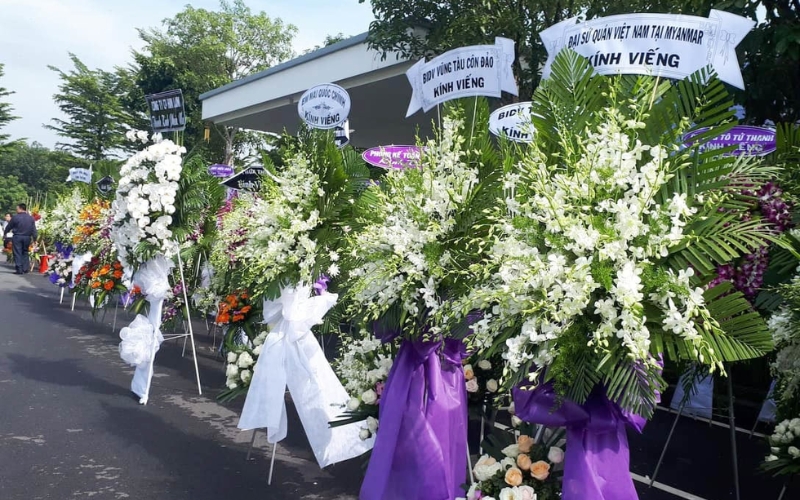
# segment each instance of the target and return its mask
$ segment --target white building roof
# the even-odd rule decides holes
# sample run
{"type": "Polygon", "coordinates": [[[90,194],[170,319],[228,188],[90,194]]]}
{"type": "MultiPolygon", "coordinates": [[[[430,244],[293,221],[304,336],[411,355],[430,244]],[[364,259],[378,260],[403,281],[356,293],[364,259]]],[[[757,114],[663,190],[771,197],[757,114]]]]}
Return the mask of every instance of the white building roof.
{"type": "Polygon", "coordinates": [[[348,91],[351,98],[350,126],[352,144],[361,148],[393,144],[414,144],[417,133],[426,138],[430,133],[432,119],[437,118],[435,109],[426,115],[420,112],[406,119],[405,115],[411,95],[411,88],[405,75],[406,71],[414,62],[390,53],[383,59],[380,53],[367,47],[367,32],[289,61],[200,95],[203,119],[219,124],[276,133],[286,132],[295,134],[301,122],[297,112],[297,101],[305,90],[321,83],[336,83],[348,91]]]}

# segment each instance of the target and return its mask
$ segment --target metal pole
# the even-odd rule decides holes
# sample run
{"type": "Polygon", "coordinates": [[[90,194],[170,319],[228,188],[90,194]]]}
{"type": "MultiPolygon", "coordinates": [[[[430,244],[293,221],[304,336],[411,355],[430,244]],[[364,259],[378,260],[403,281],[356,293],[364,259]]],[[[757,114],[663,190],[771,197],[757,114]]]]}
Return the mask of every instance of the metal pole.
{"type": "Polygon", "coordinates": [[[787,482],[785,482],[777,500],[782,500],[787,489],[788,484],[788,480],[787,482]]]}
{"type": "Polygon", "coordinates": [[[65,292],[64,287],[61,287],[60,295],[60,299],[59,304],[63,304],[64,290],[65,292]]]}
{"type": "Polygon", "coordinates": [[[119,302],[119,296],[115,302],[115,311],[113,321],[112,329],[112,333],[115,332],[116,326],[117,317],[119,302]]]}
{"type": "Polygon", "coordinates": [[[664,458],[677,424],[685,405],[683,401],[679,407],[678,412],[675,418],[669,434],[655,469],[652,477],[650,481],[649,487],[652,487],[656,479],[659,470],[664,458]]]}
{"type": "Polygon", "coordinates": [[[186,314],[189,329],[189,333],[193,355],[194,367],[195,365],[196,378],[199,395],[202,395],[202,391],[199,373],[199,368],[197,360],[196,349],[193,334],[188,298],[186,290],[186,283],[184,277],[182,260],[179,249],[177,253],[179,266],[179,270],[182,284],[183,294],[185,302],[186,314]]]}
{"type": "Polygon", "coordinates": [[[248,452],[246,456],[246,461],[249,461],[256,437],[257,429],[253,429],[253,433],[248,450],[248,452]]]}
{"type": "Polygon", "coordinates": [[[272,455],[270,463],[270,466],[268,480],[268,485],[271,485],[273,475],[275,456],[276,456],[277,442],[273,444],[272,455]]]}
{"type": "Polygon", "coordinates": [[[729,368],[728,369],[727,380],[728,384],[729,414],[730,431],[732,455],[734,484],[735,490],[735,499],[740,500],[739,476],[738,471],[738,462],[736,440],[734,405],[732,379],[732,375],[729,368]]]}
{"type": "Polygon", "coordinates": [[[73,293],[72,300],[71,310],[74,311],[76,299],[77,294],[73,293]]]}

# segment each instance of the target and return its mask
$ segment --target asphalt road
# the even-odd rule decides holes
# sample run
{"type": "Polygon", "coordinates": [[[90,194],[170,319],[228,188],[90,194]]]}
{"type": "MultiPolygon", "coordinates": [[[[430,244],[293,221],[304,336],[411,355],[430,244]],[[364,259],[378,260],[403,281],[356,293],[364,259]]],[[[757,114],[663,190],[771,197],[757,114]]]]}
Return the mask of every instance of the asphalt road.
{"type": "Polygon", "coordinates": [[[314,460],[296,415],[290,405],[290,436],[278,446],[273,484],[266,485],[270,448],[261,432],[250,460],[245,460],[253,432],[240,432],[236,427],[242,402],[225,407],[214,400],[224,381],[224,369],[214,354],[204,324],[197,333],[204,396],[198,396],[191,357],[181,358],[181,343],[166,342],[158,353],[149,405],[141,406],[129,390],[132,369],[118,359],[118,327],[131,320],[119,314],[117,333],[112,333],[113,310],[103,320],[93,320],[87,305],[79,301],[75,311],[70,311],[68,295],[60,306],[57,288],[38,275],[15,276],[5,263],[0,264],[0,500],[133,499],[137,500],[304,499],[355,500],[360,482],[361,466],[356,460],[321,471],[314,460]]]}
{"type": "MultiPolygon", "coordinates": [[[[182,344],[167,341],[158,353],[149,405],[141,406],[129,390],[132,370],[118,358],[119,329],[133,318],[120,311],[116,331],[112,333],[113,311],[93,319],[86,303],[79,301],[74,312],[70,311],[69,296],[59,305],[59,289],[39,275],[14,276],[8,266],[0,262],[0,500],[78,499],[195,500],[305,499],[356,500],[363,466],[356,460],[319,470],[289,399],[289,437],[278,446],[273,484],[266,484],[271,449],[259,432],[250,460],[246,459],[252,434],[235,428],[243,401],[223,405],[214,401],[224,382],[224,369],[203,323],[195,321],[203,394],[197,393],[191,357],[181,357],[182,344]]],[[[657,480],[685,493],[683,497],[637,483],[641,500],[725,500],[734,498],[728,429],[682,418],[657,480]]],[[[783,483],[754,471],[767,450],[763,440],[737,434],[742,500],[776,500],[783,483]]],[[[674,417],[659,411],[641,435],[630,434],[632,471],[642,476],[651,475],[674,417]]],[[[800,499],[800,484],[793,484],[783,500],[800,499]]],[[[473,445],[477,449],[477,423],[472,423],[473,445]]],[[[738,424],[749,429],[753,419],[738,424]]]]}

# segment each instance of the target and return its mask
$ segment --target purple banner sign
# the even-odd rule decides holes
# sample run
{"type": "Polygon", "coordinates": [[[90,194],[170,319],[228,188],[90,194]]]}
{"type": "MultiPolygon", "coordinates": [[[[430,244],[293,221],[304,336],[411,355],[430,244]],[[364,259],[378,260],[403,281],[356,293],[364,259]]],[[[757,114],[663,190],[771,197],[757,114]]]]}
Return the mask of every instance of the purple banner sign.
{"type": "Polygon", "coordinates": [[[401,145],[383,146],[370,148],[363,152],[362,157],[366,162],[374,166],[387,169],[391,168],[400,169],[418,167],[421,156],[421,148],[417,146],[401,145]]]}
{"type": "Polygon", "coordinates": [[[208,172],[211,176],[223,178],[229,177],[234,174],[234,170],[232,166],[221,164],[215,164],[208,167],[208,172]]]}
{"type": "MultiPolygon", "coordinates": [[[[737,155],[764,156],[776,151],[776,134],[775,130],[761,127],[741,125],[734,127],[730,130],[710,140],[699,148],[703,151],[712,150],[716,150],[733,146],[738,147],[730,154],[737,155]]],[[[689,146],[692,146],[692,138],[708,130],[707,128],[703,128],[686,135],[684,139],[689,146]]]]}

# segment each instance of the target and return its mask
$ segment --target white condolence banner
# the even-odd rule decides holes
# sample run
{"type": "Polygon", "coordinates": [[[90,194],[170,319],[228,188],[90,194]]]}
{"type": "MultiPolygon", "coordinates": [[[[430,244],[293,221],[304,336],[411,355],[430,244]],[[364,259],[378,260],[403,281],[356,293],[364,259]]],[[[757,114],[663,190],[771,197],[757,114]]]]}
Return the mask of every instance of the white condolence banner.
{"type": "Polygon", "coordinates": [[[88,183],[86,184],[91,184],[92,180],[92,173],[91,169],[77,168],[70,168],[68,177],[66,180],[66,182],[74,181],[88,183]]]}
{"type": "Polygon", "coordinates": [[[572,49],[587,58],[598,73],[605,75],[616,74],[645,74],[675,79],[682,79],[708,65],[712,66],[721,80],[743,90],[744,85],[735,48],[755,25],[753,20],[722,11],[711,10],[708,18],[693,16],[665,14],[628,14],[611,16],[578,23],[576,18],[568,19],[541,32],[540,36],[548,52],[548,59],[543,72],[543,77],[548,77],[554,57],[564,48],[572,49]]]}
{"type": "Polygon", "coordinates": [[[410,116],[422,108],[426,112],[438,104],[452,99],[471,96],[483,96],[500,97],[502,90],[517,96],[518,91],[512,68],[514,57],[514,41],[505,38],[497,37],[494,45],[480,45],[464,47],[452,50],[440,55],[428,62],[423,59],[419,61],[405,73],[412,87],[412,95],[406,117],[410,116]]]}

